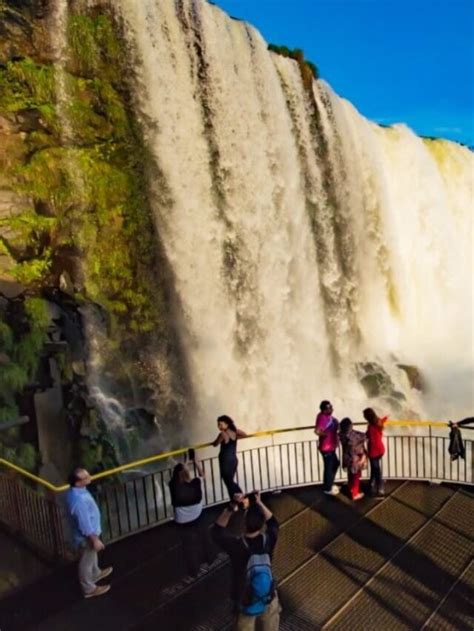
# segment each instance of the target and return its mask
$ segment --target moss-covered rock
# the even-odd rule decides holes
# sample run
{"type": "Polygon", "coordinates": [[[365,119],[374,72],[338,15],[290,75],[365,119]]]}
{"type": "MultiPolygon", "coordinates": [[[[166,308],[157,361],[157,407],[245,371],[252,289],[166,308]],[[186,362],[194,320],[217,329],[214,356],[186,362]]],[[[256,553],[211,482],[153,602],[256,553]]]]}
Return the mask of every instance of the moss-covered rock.
{"type": "MultiPolygon", "coordinates": [[[[14,283],[30,296],[45,296],[58,287],[85,313],[99,311],[101,387],[112,396],[119,396],[124,405],[162,406],[162,418],[175,420],[184,399],[167,401],[157,368],[159,352],[168,382],[173,380],[179,391],[186,379],[184,365],[179,366],[179,349],[172,323],[166,263],[154,226],[148,195],[148,176],[152,165],[144,145],[129,90],[126,52],[113,4],[99,5],[80,0],[69,4],[66,61],[60,68],[44,30],[50,4],[45,2],[43,11],[38,11],[40,0],[0,0],[0,13],[6,20],[2,27],[10,44],[0,46],[0,284],[0,292],[14,283]],[[174,354],[178,358],[172,371],[166,369],[174,354]],[[40,32],[44,35],[43,50],[38,50],[40,32]]],[[[79,455],[103,468],[105,462],[115,464],[112,446],[100,438],[108,429],[89,422],[90,404],[84,405],[85,398],[66,395],[66,419],[70,420],[72,441],[83,440],[79,455]]],[[[8,361],[0,363],[5,376],[3,394],[10,399],[0,401],[5,416],[15,415],[21,390],[31,379],[28,349],[22,349],[20,358],[5,350],[8,361]]],[[[61,380],[65,387],[86,383],[85,356],[72,353],[61,358],[61,380]]],[[[67,323],[63,323],[62,338],[73,349],[67,323]]],[[[19,343],[23,333],[11,332],[19,343]]]]}
{"type": "Polygon", "coordinates": [[[5,445],[2,439],[0,443],[0,457],[5,459],[30,472],[35,473],[38,471],[39,459],[39,455],[35,446],[31,443],[23,442],[12,447],[5,445]]]}
{"type": "Polygon", "coordinates": [[[13,58],[21,58],[27,56],[33,56],[44,61],[51,61],[53,57],[53,51],[50,45],[47,29],[48,0],[0,0],[0,63],[4,63],[13,58]]]}
{"type": "Polygon", "coordinates": [[[17,397],[22,391],[30,380],[34,379],[40,356],[40,352],[46,338],[46,329],[48,321],[45,303],[41,298],[29,297],[24,300],[15,301],[12,306],[13,312],[4,320],[0,322],[0,349],[8,358],[8,362],[0,364],[0,421],[10,420],[18,416],[17,397]]]}
{"type": "Polygon", "coordinates": [[[109,440],[99,439],[81,438],[77,446],[75,457],[76,464],[86,469],[93,474],[117,466],[117,461],[114,449],[109,440]]]}
{"type": "Polygon", "coordinates": [[[23,285],[34,288],[57,282],[68,253],[81,260],[82,277],[78,283],[77,265],[69,266],[68,273],[75,273],[73,280],[86,298],[102,304],[114,317],[114,324],[122,325],[123,331],[144,332],[160,329],[160,294],[151,270],[156,269],[155,236],[146,195],[144,150],[137,127],[130,113],[120,71],[123,55],[110,18],[104,15],[94,17],[72,14],[68,28],[70,51],[69,69],[82,75],[66,74],[67,105],[61,108],[56,95],[55,67],[39,64],[29,58],[10,61],[0,71],[0,110],[11,116],[22,131],[22,152],[18,149],[18,159],[8,165],[9,184],[14,192],[31,202],[22,210],[1,219],[3,250],[16,261],[10,272],[23,285]],[[61,130],[65,119],[71,136],[66,147],[61,139],[61,130]]]}

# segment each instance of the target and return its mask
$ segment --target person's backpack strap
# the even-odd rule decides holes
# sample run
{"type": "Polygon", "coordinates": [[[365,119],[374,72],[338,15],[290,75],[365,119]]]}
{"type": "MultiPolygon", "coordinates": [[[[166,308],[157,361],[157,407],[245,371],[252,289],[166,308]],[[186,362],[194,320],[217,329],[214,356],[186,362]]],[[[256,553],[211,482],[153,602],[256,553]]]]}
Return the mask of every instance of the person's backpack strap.
{"type": "MultiPolygon", "coordinates": [[[[267,539],[267,535],[264,533],[262,533],[263,541],[263,547],[265,552],[266,552],[265,548],[266,548],[267,539]]],[[[250,550],[250,548],[245,536],[242,536],[241,539],[243,543],[248,550],[250,550]]]]}

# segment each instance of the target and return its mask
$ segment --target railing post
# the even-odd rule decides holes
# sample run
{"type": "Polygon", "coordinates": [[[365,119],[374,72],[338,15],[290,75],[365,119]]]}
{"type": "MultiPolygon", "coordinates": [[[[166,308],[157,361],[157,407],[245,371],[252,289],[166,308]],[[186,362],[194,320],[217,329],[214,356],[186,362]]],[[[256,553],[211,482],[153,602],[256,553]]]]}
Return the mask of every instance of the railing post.
{"type": "Polygon", "coordinates": [[[431,425],[429,425],[429,434],[430,464],[430,481],[434,480],[433,479],[433,453],[432,436],[432,432],[431,425]]]}
{"type": "MultiPolygon", "coordinates": [[[[274,465],[275,465],[276,460],[275,455],[274,433],[272,431],[271,435],[272,449],[272,453],[274,465]]],[[[275,485],[273,490],[272,493],[277,494],[281,492],[282,491],[278,488],[276,474],[275,477],[275,485]]],[[[282,477],[282,469],[280,465],[280,473],[282,477]]],[[[274,466],[274,474],[275,474],[277,467],[274,466]]],[[[281,461],[280,464],[281,466],[281,461]]]]}

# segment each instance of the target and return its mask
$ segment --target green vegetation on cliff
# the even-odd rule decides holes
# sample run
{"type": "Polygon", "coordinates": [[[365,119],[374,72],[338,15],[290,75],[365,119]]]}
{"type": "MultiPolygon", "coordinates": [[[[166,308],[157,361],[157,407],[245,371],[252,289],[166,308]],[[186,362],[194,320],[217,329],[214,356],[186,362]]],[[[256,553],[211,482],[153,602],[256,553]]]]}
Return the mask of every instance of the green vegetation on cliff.
{"type": "Polygon", "coordinates": [[[109,16],[71,15],[68,26],[69,57],[62,79],[66,98],[61,98],[58,89],[58,69],[52,65],[38,64],[29,58],[9,61],[0,71],[0,114],[13,115],[23,131],[18,159],[8,162],[6,170],[11,188],[32,202],[24,211],[1,220],[11,236],[1,238],[3,249],[17,262],[11,273],[23,284],[33,288],[55,283],[61,271],[67,271],[82,294],[106,307],[123,331],[144,332],[157,328],[160,323],[160,307],[152,278],[155,252],[154,232],[146,195],[145,166],[146,154],[135,122],[129,112],[128,94],[123,84],[124,54],[109,16]]]}
{"type": "MultiPolygon", "coordinates": [[[[25,386],[35,378],[41,352],[46,336],[46,332],[49,321],[46,305],[42,299],[28,296],[22,303],[18,303],[14,319],[15,327],[10,327],[4,321],[0,321],[0,350],[1,354],[0,373],[0,422],[14,420],[19,414],[17,403],[17,397],[24,390],[25,386]]],[[[37,462],[35,448],[31,443],[18,444],[17,438],[18,428],[12,428],[6,432],[2,432],[0,444],[0,455],[30,470],[34,470],[37,462]]]]}
{"type": "Polygon", "coordinates": [[[4,322],[0,322],[0,350],[5,357],[0,367],[0,421],[10,420],[18,414],[15,401],[15,397],[35,375],[38,364],[40,353],[46,337],[46,331],[49,320],[46,309],[45,302],[39,298],[30,297],[25,299],[21,310],[16,315],[16,332],[4,322]]]}
{"type": "MultiPolygon", "coordinates": [[[[0,17],[5,18],[8,41],[0,43],[0,275],[10,284],[14,278],[26,289],[27,300],[15,299],[28,319],[36,296],[47,295],[60,285],[74,305],[95,302],[104,309],[92,308],[99,322],[101,383],[128,402],[147,397],[149,385],[156,376],[147,361],[158,344],[168,353],[171,328],[166,297],[164,263],[156,239],[148,195],[150,161],[136,120],[128,82],[129,76],[124,40],[112,8],[91,6],[86,2],[70,3],[67,30],[67,57],[62,65],[57,64],[45,22],[23,8],[3,10],[0,0],[0,17]]],[[[0,420],[12,420],[27,408],[35,388],[24,388],[34,383],[38,359],[41,355],[44,337],[39,318],[16,330],[15,314],[9,313],[0,326],[0,420]]],[[[75,459],[94,471],[116,465],[116,447],[108,438],[104,420],[82,400],[83,373],[70,363],[70,357],[61,355],[63,384],[80,390],[78,395],[65,390],[66,411],[65,416],[74,446],[75,459]]],[[[18,464],[32,466],[40,459],[32,443],[21,445],[24,427],[3,431],[0,452],[18,464]]]]}

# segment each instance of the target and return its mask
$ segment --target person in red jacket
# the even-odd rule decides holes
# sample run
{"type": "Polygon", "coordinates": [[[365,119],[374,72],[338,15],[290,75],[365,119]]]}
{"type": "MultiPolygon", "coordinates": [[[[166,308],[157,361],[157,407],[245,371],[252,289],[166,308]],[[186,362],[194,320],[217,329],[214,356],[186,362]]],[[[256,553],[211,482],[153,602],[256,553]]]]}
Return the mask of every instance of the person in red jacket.
{"type": "Polygon", "coordinates": [[[367,433],[368,443],[368,454],[370,462],[370,487],[372,495],[379,497],[384,497],[384,485],[381,466],[381,460],[385,452],[385,446],[383,442],[383,432],[385,423],[388,417],[379,418],[372,408],[366,408],[363,412],[364,417],[368,423],[367,433]]]}

